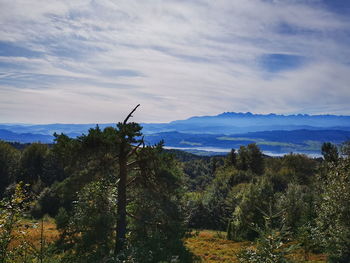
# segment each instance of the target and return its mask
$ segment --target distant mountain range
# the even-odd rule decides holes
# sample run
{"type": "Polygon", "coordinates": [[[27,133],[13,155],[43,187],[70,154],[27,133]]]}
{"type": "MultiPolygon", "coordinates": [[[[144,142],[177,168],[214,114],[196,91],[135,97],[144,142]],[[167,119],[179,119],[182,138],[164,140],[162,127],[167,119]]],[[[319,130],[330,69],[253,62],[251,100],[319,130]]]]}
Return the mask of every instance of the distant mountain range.
{"type": "MultiPolygon", "coordinates": [[[[327,141],[339,144],[350,139],[350,116],[322,115],[294,115],[260,114],[227,112],[214,116],[206,116],[192,117],[188,119],[175,121],[168,123],[142,123],[143,131],[146,136],[146,141],[151,144],[163,139],[167,147],[191,150],[212,150],[216,152],[221,152],[254,142],[258,144],[264,151],[276,154],[291,152],[301,152],[311,154],[319,154],[322,143],[327,141]]],[[[50,144],[53,140],[53,133],[64,133],[71,137],[75,137],[88,132],[88,128],[93,128],[97,124],[47,124],[41,125],[19,124],[0,124],[0,139],[8,141],[25,143],[38,141],[50,144]]],[[[111,123],[98,125],[102,128],[116,125],[111,123]]]]}
{"type": "Polygon", "coordinates": [[[350,131],[350,116],[324,115],[291,115],[263,114],[241,113],[228,112],[213,116],[192,117],[188,119],[175,121],[163,124],[144,124],[144,130],[149,133],[173,131],[176,131],[188,133],[209,133],[216,134],[220,133],[229,134],[233,134],[249,132],[279,130],[296,130],[301,129],[316,130],[320,129],[339,130],[346,130],[350,131]]]}
{"type": "Polygon", "coordinates": [[[9,130],[1,129],[0,130],[0,139],[6,141],[13,142],[28,143],[37,142],[48,143],[52,143],[53,139],[52,135],[37,134],[29,133],[16,133],[9,130]]]}

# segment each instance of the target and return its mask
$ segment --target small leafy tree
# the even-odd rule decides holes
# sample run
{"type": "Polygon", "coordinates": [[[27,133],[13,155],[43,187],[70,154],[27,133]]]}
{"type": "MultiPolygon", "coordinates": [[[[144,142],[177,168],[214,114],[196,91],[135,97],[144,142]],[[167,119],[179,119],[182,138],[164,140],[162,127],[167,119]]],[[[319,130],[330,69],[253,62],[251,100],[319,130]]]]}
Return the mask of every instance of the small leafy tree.
{"type": "Polygon", "coordinates": [[[278,209],[284,210],[284,217],[286,226],[290,228],[292,231],[296,232],[298,227],[302,226],[305,223],[311,219],[308,216],[309,210],[313,208],[307,203],[310,201],[311,190],[307,187],[291,183],[283,194],[278,198],[277,203],[278,209]]]}
{"type": "Polygon", "coordinates": [[[20,183],[15,186],[15,190],[12,196],[4,199],[0,201],[0,263],[5,263],[9,262],[19,254],[22,252],[23,248],[21,243],[23,236],[23,232],[19,231],[19,224],[22,218],[27,207],[27,198],[24,191],[23,185],[24,184],[20,183]],[[11,244],[13,241],[17,240],[19,244],[17,247],[12,247],[11,244]]]}
{"type": "Polygon", "coordinates": [[[255,174],[258,175],[262,175],[264,171],[264,160],[263,155],[261,151],[258,146],[254,143],[253,143],[246,146],[241,146],[238,151],[238,156],[236,161],[236,156],[234,162],[237,169],[242,170],[244,171],[249,170],[255,174]]]}
{"type": "Polygon", "coordinates": [[[250,227],[253,223],[258,226],[262,227],[264,225],[264,221],[261,215],[261,211],[265,211],[269,208],[269,204],[274,202],[274,195],[273,188],[272,184],[264,178],[262,178],[256,183],[252,183],[248,185],[248,187],[243,188],[239,195],[241,195],[239,204],[236,207],[233,213],[228,230],[228,237],[233,240],[254,240],[257,236],[257,232],[250,227]]]}
{"type": "MultiPolygon", "coordinates": [[[[60,210],[56,218],[57,227],[61,233],[61,238],[60,243],[65,243],[65,249],[75,254],[74,262],[97,262],[100,260],[105,260],[110,256],[113,249],[113,230],[115,223],[115,194],[114,190],[103,181],[93,182],[88,184],[79,191],[78,198],[74,205],[73,209],[70,215],[63,209],[60,210]]],[[[66,258],[70,257],[72,253],[67,253],[66,258]]]]}
{"type": "Polygon", "coordinates": [[[254,173],[258,175],[262,175],[264,172],[264,162],[263,155],[259,147],[254,143],[247,145],[247,149],[249,154],[249,164],[250,170],[254,173]]]}
{"type": "Polygon", "coordinates": [[[277,228],[273,225],[277,225],[273,221],[281,219],[282,212],[277,213],[273,213],[270,205],[270,209],[268,213],[262,212],[264,221],[264,226],[261,227],[256,225],[252,225],[252,229],[257,232],[258,236],[256,247],[249,247],[239,252],[237,256],[239,263],[286,263],[293,261],[287,257],[297,246],[288,244],[290,234],[288,230],[283,223],[277,228]]]}
{"type": "Polygon", "coordinates": [[[209,185],[203,197],[203,203],[207,212],[206,219],[206,223],[205,227],[207,228],[219,230],[224,230],[230,217],[232,213],[227,207],[226,200],[231,189],[233,185],[233,178],[236,171],[232,170],[229,172],[218,168],[214,181],[209,185]]]}
{"type": "Polygon", "coordinates": [[[307,222],[302,226],[298,228],[298,231],[296,239],[300,244],[303,250],[304,261],[308,261],[310,258],[310,253],[313,252],[320,252],[322,251],[320,245],[319,246],[320,235],[315,224],[314,220],[310,221],[312,222],[307,222]]]}

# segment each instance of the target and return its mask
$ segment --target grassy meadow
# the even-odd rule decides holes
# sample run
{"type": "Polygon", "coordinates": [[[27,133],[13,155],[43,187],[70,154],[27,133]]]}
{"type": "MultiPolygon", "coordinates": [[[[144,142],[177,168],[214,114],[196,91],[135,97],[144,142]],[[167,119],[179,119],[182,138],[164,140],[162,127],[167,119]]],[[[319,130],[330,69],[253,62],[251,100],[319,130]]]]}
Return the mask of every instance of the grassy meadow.
{"type": "MultiPolygon", "coordinates": [[[[184,240],[186,246],[195,256],[198,262],[209,263],[234,263],[238,262],[236,259],[236,254],[243,249],[250,246],[254,246],[254,244],[250,242],[236,242],[226,239],[226,233],[224,232],[208,230],[202,230],[200,231],[194,231],[184,240]]],[[[25,238],[27,242],[33,245],[36,249],[40,249],[41,234],[43,233],[43,239],[46,244],[49,244],[56,241],[59,237],[59,233],[57,230],[53,219],[49,218],[45,218],[42,232],[41,221],[26,220],[22,221],[20,231],[25,231],[25,238]]],[[[303,250],[299,250],[291,256],[296,262],[313,263],[325,263],[327,258],[324,254],[311,254],[307,255],[308,259],[305,259],[305,255],[303,250]]],[[[13,247],[18,245],[15,239],[11,245],[13,247]]]]}

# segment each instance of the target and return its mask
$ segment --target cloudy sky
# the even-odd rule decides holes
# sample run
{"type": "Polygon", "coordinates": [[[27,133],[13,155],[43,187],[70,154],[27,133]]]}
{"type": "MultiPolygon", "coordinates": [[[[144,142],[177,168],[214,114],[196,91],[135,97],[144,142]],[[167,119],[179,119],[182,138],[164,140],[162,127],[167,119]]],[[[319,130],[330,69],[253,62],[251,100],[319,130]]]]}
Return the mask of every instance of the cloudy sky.
{"type": "Polygon", "coordinates": [[[350,1],[346,0],[139,0],[57,0],[0,0],[0,122],[51,123],[99,123],[120,121],[138,102],[142,105],[134,120],[144,122],[162,122],[185,118],[196,115],[212,115],[227,111],[265,113],[350,114],[350,1]]]}

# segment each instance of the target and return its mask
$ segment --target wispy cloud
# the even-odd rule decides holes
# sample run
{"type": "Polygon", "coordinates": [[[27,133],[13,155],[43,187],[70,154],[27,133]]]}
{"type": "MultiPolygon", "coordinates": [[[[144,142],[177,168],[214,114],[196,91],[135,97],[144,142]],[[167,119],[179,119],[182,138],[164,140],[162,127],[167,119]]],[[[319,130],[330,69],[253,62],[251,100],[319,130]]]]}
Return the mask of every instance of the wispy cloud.
{"type": "Polygon", "coordinates": [[[141,103],[142,107],[136,120],[143,121],[166,121],[204,114],[214,114],[226,111],[240,111],[290,113],[327,113],[350,114],[350,110],[347,106],[350,96],[350,48],[350,20],[346,8],[329,5],[329,1],[313,0],[304,1],[292,0],[220,0],[216,1],[202,0],[135,1],[131,0],[67,1],[48,1],[0,0],[0,122],[106,122],[119,121],[136,103],[141,103]]]}

